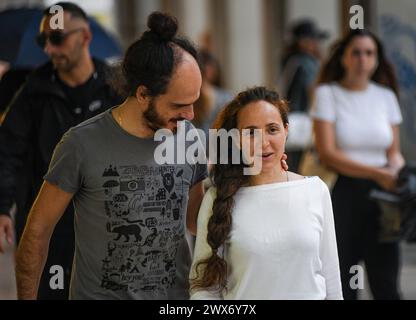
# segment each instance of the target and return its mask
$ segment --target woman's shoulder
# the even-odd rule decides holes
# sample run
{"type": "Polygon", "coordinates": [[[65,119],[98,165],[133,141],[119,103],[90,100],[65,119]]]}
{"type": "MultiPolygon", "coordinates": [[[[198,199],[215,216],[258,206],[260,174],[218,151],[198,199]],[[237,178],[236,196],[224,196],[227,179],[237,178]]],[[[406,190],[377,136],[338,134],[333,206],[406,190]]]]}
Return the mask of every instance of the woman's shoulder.
{"type": "Polygon", "coordinates": [[[302,175],[289,171],[288,172],[288,180],[291,181],[303,180],[307,178],[309,178],[302,175]]]}
{"type": "Polygon", "coordinates": [[[391,88],[379,83],[372,81],[371,80],[370,85],[373,89],[374,92],[384,95],[395,95],[394,91],[391,88]]]}
{"type": "Polygon", "coordinates": [[[334,85],[334,83],[323,83],[316,86],[316,92],[319,93],[330,93],[334,85]]]}
{"type": "Polygon", "coordinates": [[[309,185],[312,185],[313,189],[320,192],[329,192],[329,188],[327,184],[318,176],[304,176],[305,181],[308,182],[309,185]]]}

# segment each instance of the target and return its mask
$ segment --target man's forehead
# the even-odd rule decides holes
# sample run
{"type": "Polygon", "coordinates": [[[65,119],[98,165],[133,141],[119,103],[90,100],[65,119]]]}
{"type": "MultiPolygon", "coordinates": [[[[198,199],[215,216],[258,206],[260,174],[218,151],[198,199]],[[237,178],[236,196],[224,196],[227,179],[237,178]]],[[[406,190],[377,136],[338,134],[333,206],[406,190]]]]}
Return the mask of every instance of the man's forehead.
{"type": "MultiPolygon", "coordinates": [[[[44,15],[41,21],[40,28],[40,32],[48,32],[53,30],[50,25],[51,19],[55,16],[51,15],[44,15]]],[[[76,23],[76,19],[72,19],[71,14],[72,13],[64,11],[63,15],[64,21],[63,26],[63,30],[65,30],[69,29],[75,25],[76,23]]]]}
{"type": "Polygon", "coordinates": [[[197,74],[189,77],[185,76],[181,78],[177,77],[172,77],[172,78],[168,86],[167,95],[169,95],[171,99],[179,103],[181,101],[184,103],[191,103],[198,98],[201,85],[201,81],[197,74]]]}

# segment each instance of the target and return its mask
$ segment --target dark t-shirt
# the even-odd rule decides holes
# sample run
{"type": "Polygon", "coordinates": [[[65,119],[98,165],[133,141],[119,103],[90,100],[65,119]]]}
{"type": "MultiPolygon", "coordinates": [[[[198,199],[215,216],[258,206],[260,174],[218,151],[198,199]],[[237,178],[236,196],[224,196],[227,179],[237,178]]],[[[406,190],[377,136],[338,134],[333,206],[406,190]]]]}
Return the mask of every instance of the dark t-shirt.
{"type": "MultiPolygon", "coordinates": [[[[155,162],[154,153],[157,146],[161,144],[153,139],[141,139],[131,135],[118,126],[109,110],[69,130],[56,148],[45,180],[58,186],[63,190],[74,194],[76,247],[70,293],[70,299],[188,299],[188,277],[191,261],[190,246],[186,238],[186,212],[190,188],[207,176],[206,164],[173,164],[159,165],[155,162]]],[[[190,130],[191,126],[188,122],[185,130],[190,130]]]]}
{"type": "Polygon", "coordinates": [[[88,80],[82,84],[74,87],[69,86],[58,77],[57,73],[56,76],[57,82],[65,94],[68,100],[72,110],[73,114],[80,119],[79,123],[85,118],[85,114],[89,111],[93,111],[101,108],[101,101],[93,99],[95,93],[93,89],[94,85],[94,81],[97,76],[95,71],[88,80]]]}

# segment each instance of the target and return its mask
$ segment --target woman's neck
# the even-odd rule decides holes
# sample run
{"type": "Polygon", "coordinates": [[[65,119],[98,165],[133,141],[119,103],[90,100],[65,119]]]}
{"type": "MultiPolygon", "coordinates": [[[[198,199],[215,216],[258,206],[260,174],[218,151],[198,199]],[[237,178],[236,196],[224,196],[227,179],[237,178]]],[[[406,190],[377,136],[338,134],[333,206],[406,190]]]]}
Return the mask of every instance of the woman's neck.
{"type": "Polygon", "coordinates": [[[368,78],[366,77],[358,77],[346,76],[339,82],[341,86],[349,90],[354,91],[365,91],[367,88],[370,82],[368,78]]]}
{"type": "Polygon", "coordinates": [[[281,167],[274,170],[266,172],[261,172],[260,174],[251,176],[249,180],[249,185],[252,186],[267,184],[282,182],[286,182],[290,180],[289,179],[288,171],[283,170],[281,167]]]}

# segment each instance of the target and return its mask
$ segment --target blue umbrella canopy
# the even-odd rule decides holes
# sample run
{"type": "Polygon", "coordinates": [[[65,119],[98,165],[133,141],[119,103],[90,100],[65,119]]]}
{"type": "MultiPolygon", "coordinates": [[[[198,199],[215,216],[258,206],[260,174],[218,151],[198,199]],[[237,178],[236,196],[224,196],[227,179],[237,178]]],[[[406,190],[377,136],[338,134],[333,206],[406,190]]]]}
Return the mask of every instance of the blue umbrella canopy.
{"type": "MultiPolygon", "coordinates": [[[[12,68],[33,68],[46,62],[48,58],[41,48],[36,43],[35,38],[39,31],[39,27],[43,14],[43,9],[37,8],[11,9],[0,12],[0,30],[3,30],[0,34],[0,59],[10,63],[12,68]]],[[[105,30],[93,18],[89,17],[90,26],[93,36],[90,48],[92,56],[103,60],[120,57],[122,51],[117,41],[105,30]]]]}

